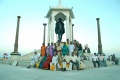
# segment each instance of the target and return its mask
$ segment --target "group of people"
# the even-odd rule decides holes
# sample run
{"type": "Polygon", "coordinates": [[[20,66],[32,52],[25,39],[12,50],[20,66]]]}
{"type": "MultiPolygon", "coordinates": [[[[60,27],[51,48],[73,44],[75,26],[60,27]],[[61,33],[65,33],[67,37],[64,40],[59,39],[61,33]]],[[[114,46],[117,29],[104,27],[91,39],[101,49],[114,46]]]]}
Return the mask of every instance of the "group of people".
{"type": "Polygon", "coordinates": [[[119,64],[119,60],[115,55],[115,54],[108,56],[108,60],[111,61],[113,61],[112,65],[113,64],[118,65],[119,64]]]}
{"type": "MultiPolygon", "coordinates": [[[[38,67],[42,69],[46,69],[55,70],[58,68],[58,69],[62,69],[62,71],[77,69],[77,70],[84,69],[85,67],[84,61],[81,58],[82,50],[82,46],[79,42],[78,43],[75,39],[74,42],[70,41],[70,43],[68,39],[67,38],[67,42],[62,42],[63,45],[62,46],[59,42],[57,43],[51,43],[51,44],[50,46],[49,42],[47,46],[45,46],[44,42],[41,47],[41,53],[39,57],[36,53],[35,51],[34,59],[35,57],[36,59],[34,60],[34,64],[39,64],[38,67]]],[[[32,66],[27,67],[29,68],[32,66]]],[[[33,63],[30,64],[33,65],[33,63]]]]}
{"type": "MultiPolygon", "coordinates": [[[[32,60],[30,66],[27,67],[30,68],[32,66],[38,67],[38,68],[51,70],[62,69],[62,71],[71,70],[78,69],[76,70],[84,69],[85,67],[84,60],[83,62],[84,57],[83,54],[86,49],[88,54],[89,52],[90,54],[90,50],[86,44],[85,49],[83,49],[81,44],[77,41],[75,40],[72,42],[71,40],[70,43],[68,38],[66,42],[51,43],[51,46],[49,42],[47,46],[46,47],[44,43],[42,44],[40,53],[42,54],[37,54],[37,52],[35,52],[35,55],[31,57],[32,60]]],[[[94,53],[94,55],[92,57],[93,66],[96,67],[98,66],[99,68],[102,67],[106,67],[107,65],[105,55],[101,54],[103,53],[96,54],[98,53],[94,53]]],[[[117,63],[117,57],[116,59],[114,54],[111,59],[115,62],[116,65],[117,63]]]]}
{"type": "Polygon", "coordinates": [[[105,55],[101,54],[103,53],[97,54],[95,52],[92,58],[92,60],[94,67],[98,67],[95,65],[97,64],[99,68],[102,67],[107,67],[107,65],[105,55]]]}

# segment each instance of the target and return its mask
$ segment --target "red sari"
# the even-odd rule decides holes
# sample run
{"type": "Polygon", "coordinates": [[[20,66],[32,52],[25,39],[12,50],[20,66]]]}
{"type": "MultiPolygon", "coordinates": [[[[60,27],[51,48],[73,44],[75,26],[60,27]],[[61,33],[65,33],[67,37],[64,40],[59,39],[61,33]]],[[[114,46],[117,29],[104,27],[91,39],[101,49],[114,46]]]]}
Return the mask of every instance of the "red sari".
{"type": "Polygon", "coordinates": [[[43,64],[43,68],[48,69],[50,68],[50,62],[52,62],[52,57],[49,55],[48,55],[46,60],[43,64]]]}

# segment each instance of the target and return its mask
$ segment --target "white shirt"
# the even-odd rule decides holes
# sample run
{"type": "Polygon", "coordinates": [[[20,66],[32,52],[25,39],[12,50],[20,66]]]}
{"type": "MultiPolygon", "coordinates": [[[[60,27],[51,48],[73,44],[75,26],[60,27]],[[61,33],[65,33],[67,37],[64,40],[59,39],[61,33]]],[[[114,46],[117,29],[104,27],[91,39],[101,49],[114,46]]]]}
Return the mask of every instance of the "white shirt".
{"type": "Polygon", "coordinates": [[[71,59],[71,56],[67,55],[65,55],[64,59],[65,59],[67,63],[69,63],[71,59]]]}
{"type": "Polygon", "coordinates": [[[53,56],[52,61],[52,63],[58,63],[58,56],[53,56]]]}
{"type": "Polygon", "coordinates": [[[78,60],[76,55],[72,56],[72,61],[75,62],[77,61],[75,60],[78,60]]]}
{"type": "Polygon", "coordinates": [[[93,57],[92,57],[94,61],[97,61],[98,59],[98,57],[94,55],[93,57]]]}
{"type": "Polygon", "coordinates": [[[72,44],[68,45],[69,52],[72,53],[73,52],[75,47],[73,46],[75,45],[72,44]]]}
{"type": "Polygon", "coordinates": [[[41,54],[37,54],[33,56],[35,57],[34,58],[35,62],[38,62],[40,55],[41,54]]]}
{"type": "Polygon", "coordinates": [[[99,56],[99,58],[102,62],[104,58],[104,56],[99,56]]]}

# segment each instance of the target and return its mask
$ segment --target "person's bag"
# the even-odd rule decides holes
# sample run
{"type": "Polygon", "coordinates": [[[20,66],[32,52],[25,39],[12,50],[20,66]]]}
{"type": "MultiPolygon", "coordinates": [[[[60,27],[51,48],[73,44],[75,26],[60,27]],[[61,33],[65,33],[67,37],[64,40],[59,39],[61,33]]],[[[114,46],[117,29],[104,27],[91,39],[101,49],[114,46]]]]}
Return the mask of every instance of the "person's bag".
{"type": "Polygon", "coordinates": [[[83,70],[84,69],[82,64],[80,64],[80,70],[83,70]]]}
{"type": "Polygon", "coordinates": [[[50,70],[54,71],[55,67],[55,65],[53,63],[50,67],[50,70]]]}
{"type": "Polygon", "coordinates": [[[60,64],[60,67],[63,67],[62,61],[60,64]]]}
{"type": "Polygon", "coordinates": [[[36,68],[40,67],[39,66],[39,62],[36,62],[36,68]]]}
{"type": "Polygon", "coordinates": [[[66,65],[67,69],[70,65],[68,62],[66,65]]]}

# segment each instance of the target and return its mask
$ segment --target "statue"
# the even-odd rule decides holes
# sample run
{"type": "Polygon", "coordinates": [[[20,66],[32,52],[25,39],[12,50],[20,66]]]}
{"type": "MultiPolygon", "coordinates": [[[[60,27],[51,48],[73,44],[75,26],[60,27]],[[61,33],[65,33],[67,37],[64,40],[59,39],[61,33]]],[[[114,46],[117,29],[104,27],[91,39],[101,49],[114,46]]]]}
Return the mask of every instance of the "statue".
{"type": "Polygon", "coordinates": [[[61,42],[62,38],[62,36],[65,32],[64,25],[64,23],[63,23],[61,18],[59,18],[58,22],[56,24],[55,29],[55,33],[58,34],[58,42],[61,42]]]}

